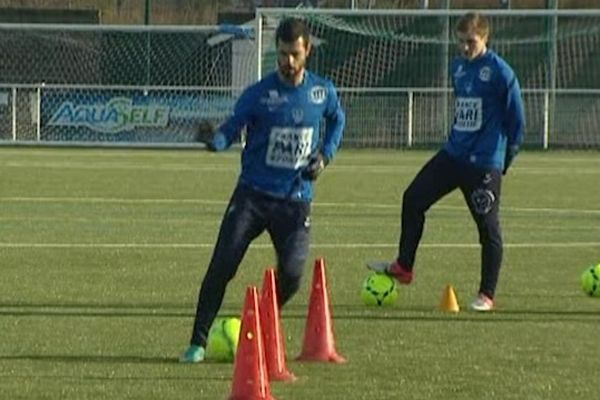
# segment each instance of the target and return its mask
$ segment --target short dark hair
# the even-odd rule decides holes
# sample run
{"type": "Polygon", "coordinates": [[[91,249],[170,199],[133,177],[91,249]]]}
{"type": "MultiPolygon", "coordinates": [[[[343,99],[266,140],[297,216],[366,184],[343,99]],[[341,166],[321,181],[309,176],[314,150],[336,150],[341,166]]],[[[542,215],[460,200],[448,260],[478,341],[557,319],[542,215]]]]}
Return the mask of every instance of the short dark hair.
{"type": "Polygon", "coordinates": [[[280,41],[287,43],[291,43],[296,41],[301,37],[303,38],[306,46],[310,41],[310,33],[306,25],[303,20],[296,18],[286,18],[281,21],[276,31],[276,45],[280,41]]]}

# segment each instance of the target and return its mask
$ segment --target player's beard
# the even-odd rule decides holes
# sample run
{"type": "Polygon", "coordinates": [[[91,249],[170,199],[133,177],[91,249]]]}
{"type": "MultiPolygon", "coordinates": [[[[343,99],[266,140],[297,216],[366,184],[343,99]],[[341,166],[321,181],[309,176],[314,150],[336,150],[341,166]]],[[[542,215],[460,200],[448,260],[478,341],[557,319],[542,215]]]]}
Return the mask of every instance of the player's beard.
{"type": "Polygon", "coordinates": [[[279,62],[278,69],[280,74],[285,80],[294,85],[301,81],[305,63],[304,62],[300,64],[302,65],[294,66],[287,64],[283,65],[279,62]]]}

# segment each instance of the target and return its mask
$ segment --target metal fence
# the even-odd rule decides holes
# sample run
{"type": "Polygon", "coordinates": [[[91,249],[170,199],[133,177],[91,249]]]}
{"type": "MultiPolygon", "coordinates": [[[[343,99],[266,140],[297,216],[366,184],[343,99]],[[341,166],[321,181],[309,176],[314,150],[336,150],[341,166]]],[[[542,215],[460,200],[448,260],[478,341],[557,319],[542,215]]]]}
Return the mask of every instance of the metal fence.
{"type": "MultiPolygon", "coordinates": [[[[310,69],[333,80],[348,115],[344,146],[393,148],[437,145],[445,140],[453,117],[451,92],[447,68],[454,52],[451,29],[463,12],[452,10],[317,10],[258,9],[254,27],[224,26],[202,27],[166,26],[161,27],[0,24],[0,72],[0,143],[193,146],[196,142],[195,127],[202,118],[220,122],[230,113],[235,100],[243,88],[274,67],[273,31],[283,15],[300,15],[310,24],[315,46],[309,65],[310,69]]],[[[566,147],[600,148],[600,11],[552,10],[485,10],[492,23],[492,47],[509,61],[519,76],[523,90],[527,119],[526,144],[540,148],[566,147]]]]}

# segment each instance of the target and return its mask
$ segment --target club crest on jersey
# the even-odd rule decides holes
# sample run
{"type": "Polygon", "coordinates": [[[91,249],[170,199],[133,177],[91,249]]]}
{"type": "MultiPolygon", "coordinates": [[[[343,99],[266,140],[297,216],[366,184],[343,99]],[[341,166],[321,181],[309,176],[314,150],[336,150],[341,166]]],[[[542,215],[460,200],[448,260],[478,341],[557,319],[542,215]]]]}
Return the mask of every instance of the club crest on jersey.
{"type": "Polygon", "coordinates": [[[321,86],[314,86],[310,91],[310,101],[315,104],[321,104],[325,101],[327,92],[326,91],[325,87],[321,86]]]}
{"type": "Polygon", "coordinates": [[[292,116],[294,123],[298,124],[303,121],[304,117],[304,113],[303,109],[299,108],[296,108],[292,109],[292,116]]]}
{"type": "Polygon", "coordinates": [[[492,72],[490,67],[489,66],[485,66],[481,68],[479,72],[479,79],[484,82],[486,82],[490,81],[492,72]]]}

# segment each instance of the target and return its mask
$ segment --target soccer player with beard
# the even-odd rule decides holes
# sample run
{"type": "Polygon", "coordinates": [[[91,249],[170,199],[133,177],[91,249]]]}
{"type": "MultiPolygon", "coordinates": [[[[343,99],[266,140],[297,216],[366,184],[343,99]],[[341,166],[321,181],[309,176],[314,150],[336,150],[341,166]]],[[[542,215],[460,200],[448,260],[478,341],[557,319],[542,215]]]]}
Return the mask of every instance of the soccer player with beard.
{"type": "Polygon", "coordinates": [[[278,69],[246,89],[237,102],[232,116],[221,125],[207,145],[208,150],[223,151],[240,138],[242,130],[246,128],[246,142],[241,154],[241,173],[224,215],[212,257],[200,288],[195,319],[189,347],[180,357],[180,362],[196,363],[203,360],[209,330],[221,306],[228,282],[233,278],[251,242],[265,230],[269,233],[277,255],[277,284],[279,305],[283,306],[298,291],[309,251],[310,215],[314,181],[334,157],[342,139],[345,117],[332,82],[307,70],[306,62],[311,50],[310,34],[302,20],[290,18],[282,21],[275,32],[278,69]],[[320,123],[326,121],[324,137],[320,137],[320,123]]]}
{"type": "Polygon", "coordinates": [[[367,267],[394,276],[400,283],[409,284],[412,280],[416,252],[423,233],[426,211],[441,198],[457,188],[461,190],[472,217],[477,225],[481,247],[481,277],[477,296],[470,304],[471,309],[478,311],[489,311],[495,308],[494,298],[503,254],[503,244],[499,220],[501,181],[515,157],[522,142],[525,121],[523,104],[519,83],[511,67],[497,54],[487,47],[490,29],[487,18],[478,13],[468,13],[458,21],[456,32],[460,56],[453,60],[450,73],[452,78],[455,101],[455,112],[454,123],[446,144],[419,172],[403,194],[401,230],[398,255],[394,261],[369,263],[367,267]]]}

